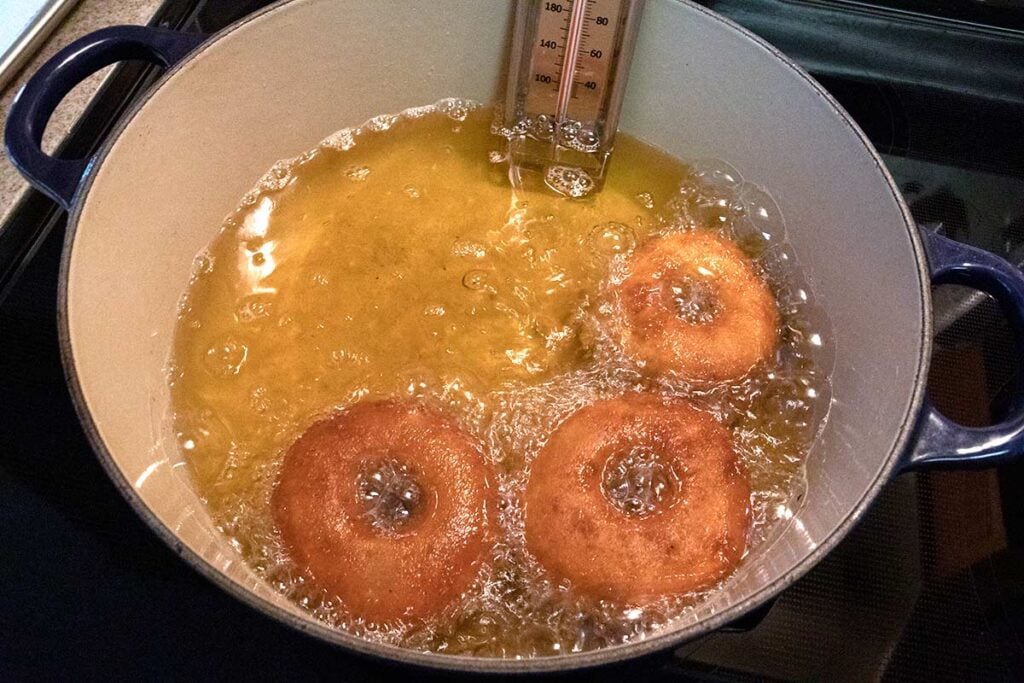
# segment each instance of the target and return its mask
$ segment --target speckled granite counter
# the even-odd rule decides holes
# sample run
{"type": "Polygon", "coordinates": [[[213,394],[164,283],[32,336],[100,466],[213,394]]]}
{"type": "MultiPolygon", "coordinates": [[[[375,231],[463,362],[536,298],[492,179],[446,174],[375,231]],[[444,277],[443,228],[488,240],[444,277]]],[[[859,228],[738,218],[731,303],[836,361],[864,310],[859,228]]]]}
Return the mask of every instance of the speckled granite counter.
{"type": "MultiPolygon", "coordinates": [[[[116,24],[145,24],[159,7],[161,0],[81,0],[78,4],[50,36],[45,44],[0,95],[0,118],[5,121],[11,101],[29,76],[47,59],[63,46],[83,35],[99,28],[116,24]]],[[[57,146],[77,120],[107,75],[109,69],[91,77],[74,89],[57,108],[44,135],[44,149],[51,150],[57,146]]],[[[7,214],[28,186],[12,165],[4,152],[0,161],[0,221],[4,220],[7,214]]]]}

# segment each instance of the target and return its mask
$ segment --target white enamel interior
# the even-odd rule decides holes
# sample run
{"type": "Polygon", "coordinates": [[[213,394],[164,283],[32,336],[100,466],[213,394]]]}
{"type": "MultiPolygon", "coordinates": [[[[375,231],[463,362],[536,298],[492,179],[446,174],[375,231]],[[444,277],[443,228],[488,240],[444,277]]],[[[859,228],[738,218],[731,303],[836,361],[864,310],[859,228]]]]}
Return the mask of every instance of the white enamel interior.
{"type": "MultiPolygon", "coordinates": [[[[258,17],[218,39],[161,84],[123,130],[97,168],[79,209],[67,273],[67,328],[74,375],[96,431],[128,485],[155,518],[216,571],[278,607],[307,618],[255,577],[212,525],[189,480],[165,422],[169,391],[162,380],[179,302],[194,258],[238,200],[274,161],[299,154],[330,133],[376,115],[455,96],[488,101],[499,95],[512,6],[505,0],[437,0],[413,3],[396,0],[295,0],[258,17]]],[[[915,398],[926,320],[919,265],[899,202],[863,141],[804,76],[745,35],[698,8],[673,0],[649,0],[633,65],[621,128],[684,159],[717,158],[733,163],[747,179],[768,187],[780,204],[799,261],[830,314],[834,331],[834,402],[827,428],[810,455],[807,501],[780,541],[752,557],[695,620],[744,601],[803,561],[843,523],[887,465],[915,398]]]]}

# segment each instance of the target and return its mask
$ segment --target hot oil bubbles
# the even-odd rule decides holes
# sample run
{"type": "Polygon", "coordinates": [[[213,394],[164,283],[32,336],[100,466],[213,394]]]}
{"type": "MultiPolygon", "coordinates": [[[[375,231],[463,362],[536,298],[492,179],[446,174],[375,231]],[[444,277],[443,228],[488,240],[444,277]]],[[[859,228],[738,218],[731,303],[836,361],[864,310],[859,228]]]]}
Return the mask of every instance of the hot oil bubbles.
{"type": "MultiPolygon", "coordinates": [[[[805,456],[827,410],[829,391],[819,347],[829,336],[785,239],[781,214],[769,195],[718,161],[688,166],[621,133],[603,190],[575,199],[539,189],[511,188],[505,142],[489,134],[490,113],[466,101],[448,100],[340,131],[297,159],[277,164],[244,199],[199,261],[183,302],[172,356],[175,429],[192,474],[215,520],[257,574],[321,620],[365,638],[438,652],[513,657],[555,655],[631,641],[686,615],[703,596],[675,596],[647,605],[619,605],[586,599],[547,577],[525,549],[521,497],[534,456],[554,427],[575,410],[598,399],[639,390],[686,397],[728,426],[750,479],[754,514],[752,548],[770,541],[793,511],[805,456]],[[291,561],[269,516],[269,501],[284,451],[313,421],[356,402],[390,398],[412,398],[446,414],[478,440],[496,476],[501,534],[472,588],[440,617],[425,623],[366,624],[321,590],[291,561]],[[615,331],[616,309],[608,287],[623,277],[630,255],[652,235],[696,229],[714,229],[738,243],[769,282],[780,304],[781,345],[773,363],[736,383],[700,385],[648,374],[623,352],[615,331]]],[[[636,452],[613,463],[604,476],[609,498],[634,514],[645,515],[685,489],[685,477],[664,468],[653,454],[636,452]]],[[[399,525],[416,508],[421,493],[407,472],[383,456],[359,487],[367,513],[378,524],[399,525]]],[[[680,284],[680,315],[712,315],[706,293],[680,284]]],[[[584,183],[563,173],[554,183],[584,183]]]]}

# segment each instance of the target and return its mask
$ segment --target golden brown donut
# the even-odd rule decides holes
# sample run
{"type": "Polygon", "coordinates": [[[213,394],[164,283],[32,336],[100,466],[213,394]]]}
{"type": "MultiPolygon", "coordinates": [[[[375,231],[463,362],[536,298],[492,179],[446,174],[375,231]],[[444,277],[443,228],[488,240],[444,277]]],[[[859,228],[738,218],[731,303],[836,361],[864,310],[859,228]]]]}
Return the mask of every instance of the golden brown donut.
{"type": "Polygon", "coordinates": [[[534,460],[524,497],[527,547],[546,570],[584,594],[634,605],[665,595],[681,594],[709,587],[734,569],[745,552],[750,524],[750,491],[725,427],[683,401],[669,401],[649,394],[632,394],[591,404],[575,412],[558,427],[534,460]]]}
{"type": "Polygon", "coordinates": [[[446,419],[416,404],[380,402],[360,404],[313,425],[287,451],[272,502],[273,516],[296,562],[310,573],[316,584],[338,598],[356,615],[372,623],[421,620],[446,608],[474,580],[490,540],[490,515],[495,512],[483,456],[470,438],[446,419]]]}
{"type": "Polygon", "coordinates": [[[627,277],[616,287],[623,315],[622,340],[626,352],[654,374],[674,372],[687,379],[716,381],[739,378],[773,353],[777,345],[779,317],[776,303],[768,286],[755,272],[749,260],[733,242],[707,231],[697,230],[658,238],[648,243],[632,257],[627,277]]]}

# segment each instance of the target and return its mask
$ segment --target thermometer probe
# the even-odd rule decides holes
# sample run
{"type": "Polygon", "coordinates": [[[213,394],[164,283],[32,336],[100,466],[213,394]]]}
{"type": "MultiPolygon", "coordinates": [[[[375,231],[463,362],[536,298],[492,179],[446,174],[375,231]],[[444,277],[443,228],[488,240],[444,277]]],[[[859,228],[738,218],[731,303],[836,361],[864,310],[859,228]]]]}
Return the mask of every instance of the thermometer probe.
{"type": "Polygon", "coordinates": [[[502,112],[501,130],[511,141],[512,160],[517,165],[544,171],[550,187],[573,196],[580,196],[601,186],[612,149],[644,0],[517,0],[505,106],[502,112]],[[560,174],[578,180],[576,193],[549,181],[560,174]]]}

